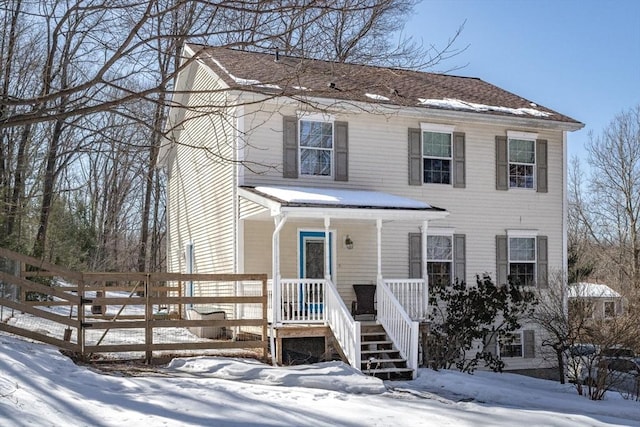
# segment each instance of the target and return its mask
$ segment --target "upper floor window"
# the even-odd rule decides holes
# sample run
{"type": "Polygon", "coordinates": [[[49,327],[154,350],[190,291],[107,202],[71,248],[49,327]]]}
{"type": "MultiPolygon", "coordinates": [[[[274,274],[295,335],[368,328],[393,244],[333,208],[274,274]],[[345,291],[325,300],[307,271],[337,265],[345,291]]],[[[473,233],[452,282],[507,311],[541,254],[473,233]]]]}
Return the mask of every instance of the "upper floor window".
{"type": "Polygon", "coordinates": [[[333,115],[308,112],[300,112],[295,116],[283,116],[283,149],[282,166],[284,178],[296,178],[303,177],[315,179],[315,177],[331,177],[336,181],[349,181],[349,135],[347,122],[334,120],[333,115]]]}
{"type": "Polygon", "coordinates": [[[423,163],[424,183],[451,184],[451,176],[452,146],[451,148],[452,137],[451,133],[444,133],[423,131],[422,135],[423,149],[423,163]]]}
{"type": "Polygon", "coordinates": [[[453,261],[453,235],[427,235],[427,271],[430,284],[439,285],[449,285],[452,283],[453,261]]]}
{"type": "Polygon", "coordinates": [[[409,159],[408,177],[409,185],[420,185],[424,183],[435,184],[446,184],[451,185],[455,188],[464,188],[466,184],[465,153],[465,132],[454,132],[455,128],[453,125],[421,123],[419,128],[410,128],[408,133],[409,145],[408,149],[409,159]]]}
{"type": "Polygon", "coordinates": [[[333,144],[334,135],[333,122],[327,122],[301,119],[299,122],[299,137],[300,175],[307,175],[332,176],[333,144]]]}
{"type": "Polygon", "coordinates": [[[514,284],[529,286],[534,285],[536,281],[536,237],[510,237],[508,243],[509,265],[509,275],[514,284]]]}
{"type": "Polygon", "coordinates": [[[535,167],[535,140],[509,138],[509,186],[512,188],[525,188],[534,189],[535,167]]]}
{"type": "Polygon", "coordinates": [[[496,134],[496,190],[529,189],[542,193],[548,192],[548,142],[544,139],[538,139],[538,133],[516,131],[507,131],[505,136],[496,134]]]}

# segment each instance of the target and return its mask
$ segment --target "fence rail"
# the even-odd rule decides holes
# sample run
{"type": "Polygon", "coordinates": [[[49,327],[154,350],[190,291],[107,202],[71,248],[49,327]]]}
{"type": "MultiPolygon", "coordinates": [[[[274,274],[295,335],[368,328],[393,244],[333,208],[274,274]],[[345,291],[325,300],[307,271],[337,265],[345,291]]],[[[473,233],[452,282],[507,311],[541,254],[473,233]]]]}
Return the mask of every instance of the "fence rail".
{"type": "Polygon", "coordinates": [[[141,352],[148,362],[160,352],[176,355],[189,351],[202,353],[243,349],[260,352],[266,360],[268,348],[267,325],[267,274],[210,274],[75,272],[40,260],[0,248],[0,330],[47,343],[77,354],[81,359],[104,353],[116,353],[137,357],[141,352]],[[182,291],[185,282],[194,282],[198,288],[207,290],[186,296],[182,291]],[[199,314],[191,319],[185,315],[191,312],[199,314]]]}

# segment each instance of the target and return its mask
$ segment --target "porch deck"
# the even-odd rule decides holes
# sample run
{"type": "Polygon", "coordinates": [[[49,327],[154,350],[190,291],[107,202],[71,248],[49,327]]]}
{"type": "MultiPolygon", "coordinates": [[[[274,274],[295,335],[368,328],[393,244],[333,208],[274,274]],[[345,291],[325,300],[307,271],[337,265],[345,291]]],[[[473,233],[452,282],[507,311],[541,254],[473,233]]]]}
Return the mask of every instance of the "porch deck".
{"type": "MultiPolygon", "coordinates": [[[[273,344],[276,349],[276,360],[282,364],[283,339],[307,337],[324,337],[327,355],[330,350],[330,340],[335,339],[335,347],[344,360],[357,369],[368,371],[364,366],[371,363],[370,358],[363,358],[363,342],[367,339],[362,330],[363,322],[356,320],[337,291],[336,287],[329,279],[280,279],[275,287],[270,281],[269,321],[273,326],[273,344]]],[[[381,350],[397,351],[396,358],[402,359],[397,369],[387,368],[388,372],[409,371],[414,375],[418,365],[418,348],[419,322],[426,318],[428,301],[428,289],[426,281],[419,279],[382,279],[376,287],[377,315],[374,324],[382,326],[388,346],[381,350]]],[[[382,356],[378,354],[373,360],[380,366],[382,356]]],[[[367,345],[378,344],[374,341],[368,341],[367,345]]]]}

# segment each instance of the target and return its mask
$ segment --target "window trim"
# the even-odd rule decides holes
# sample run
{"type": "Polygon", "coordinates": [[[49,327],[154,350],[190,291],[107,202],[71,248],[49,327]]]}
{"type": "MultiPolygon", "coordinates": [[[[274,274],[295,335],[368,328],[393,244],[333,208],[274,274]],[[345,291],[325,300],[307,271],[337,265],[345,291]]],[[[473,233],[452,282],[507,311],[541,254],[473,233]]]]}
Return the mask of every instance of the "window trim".
{"type": "Polygon", "coordinates": [[[454,149],[454,138],[455,126],[453,125],[430,123],[426,123],[420,122],[420,139],[421,161],[421,173],[422,171],[421,184],[449,185],[453,187],[454,149]],[[424,159],[432,159],[447,160],[450,162],[449,183],[442,183],[424,182],[424,159]],[[424,132],[444,134],[449,134],[450,152],[450,157],[431,156],[427,156],[424,152],[424,132]]]}
{"type": "Polygon", "coordinates": [[[333,115],[329,115],[316,113],[297,113],[297,144],[298,154],[299,176],[304,177],[313,177],[319,179],[334,179],[335,175],[335,118],[333,115]],[[329,123],[331,124],[332,132],[331,130],[332,139],[331,148],[306,147],[301,145],[302,122],[329,123]],[[324,151],[330,151],[330,170],[328,175],[321,175],[304,173],[302,165],[302,150],[324,151]]]}
{"type": "Polygon", "coordinates": [[[537,175],[538,159],[537,146],[538,134],[533,132],[511,131],[507,131],[507,174],[508,188],[511,190],[532,190],[537,191],[537,175]],[[522,140],[532,142],[534,155],[534,163],[512,162],[510,156],[510,144],[512,140],[522,140]],[[517,165],[532,166],[532,173],[533,181],[531,187],[526,187],[512,186],[510,176],[510,165],[517,165]]]}
{"type": "Polygon", "coordinates": [[[454,228],[429,228],[426,235],[427,241],[427,252],[426,256],[427,268],[430,262],[437,263],[449,263],[450,267],[449,268],[449,284],[452,284],[455,279],[455,247],[454,228]],[[449,237],[451,245],[450,260],[443,260],[439,259],[435,260],[429,258],[429,250],[428,245],[429,237],[449,237]]]}
{"type": "Polygon", "coordinates": [[[533,265],[533,283],[529,285],[523,284],[525,286],[537,286],[538,264],[539,257],[538,250],[538,243],[537,238],[538,234],[538,230],[507,230],[507,277],[511,276],[511,263],[525,263],[533,265]],[[534,256],[534,260],[512,260],[511,253],[511,239],[533,239],[534,256]]]}
{"type": "MultiPolygon", "coordinates": [[[[497,348],[498,356],[502,358],[512,358],[516,359],[521,358],[525,358],[525,347],[524,349],[525,342],[524,335],[523,331],[517,331],[509,333],[509,335],[516,336],[520,336],[520,348],[521,356],[502,356],[502,349],[503,345],[502,340],[498,339],[498,344],[497,348]]],[[[512,343],[508,344],[503,344],[512,346],[517,344],[512,343]]]]}

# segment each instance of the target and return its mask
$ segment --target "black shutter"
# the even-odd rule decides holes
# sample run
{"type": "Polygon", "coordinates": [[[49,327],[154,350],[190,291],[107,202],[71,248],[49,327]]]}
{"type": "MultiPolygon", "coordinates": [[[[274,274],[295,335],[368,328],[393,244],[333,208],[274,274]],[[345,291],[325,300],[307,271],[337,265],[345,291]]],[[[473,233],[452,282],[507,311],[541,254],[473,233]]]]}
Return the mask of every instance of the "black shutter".
{"type": "Polygon", "coordinates": [[[508,190],[509,186],[508,165],[508,149],[507,138],[504,136],[495,136],[496,146],[496,190],[508,190]]]}
{"type": "Polygon", "coordinates": [[[283,119],[283,178],[298,178],[298,153],[297,130],[297,117],[285,116],[283,119]]]}
{"type": "Polygon", "coordinates": [[[453,187],[458,188],[465,188],[466,184],[465,155],[465,133],[459,132],[453,132],[453,163],[452,167],[453,171],[453,187]]]}
{"type": "Polygon", "coordinates": [[[537,192],[541,192],[544,193],[548,192],[548,158],[547,151],[548,147],[547,140],[538,139],[536,142],[536,165],[537,171],[536,175],[537,181],[537,192]]]}
{"type": "Polygon", "coordinates": [[[422,278],[422,237],[421,233],[409,233],[409,278],[422,278]]]}
{"type": "Polygon", "coordinates": [[[423,180],[422,171],[422,161],[421,138],[421,130],[416,128],[410,128],[408,131],[408,179],[409,185],[421,185],[423,180]]]}
{"type": "Polygon", "coordinates": [[[507,284],[509,271],[508,264],[508,241],[507,236],[501,235],[496,235],[496,285],[500,286],[501,285],[507,284]]]}
{"type": "Polygon", "coordinates": [[[454,252],[453,256],[454,280],[457,279],[466,282],[466,236],[463,234],[453,234],[453,248],[454,252]]]}
{"type": "Polygon", "coordinates": [[[540,288],[548,288],[548,240],[547,236],[537,236],[537,286],[540,288]]]}
{"type": "Polygon", "coordinates": [[[523,330],[523,338],[524,358],[535,358],[535,330],[523,330]]]}
{"type": "Polygon", "coordinates": [[[335,181],[348,181],[348,122],[335,122],[334,127],[335,139],[334,143],[335,161],[335,181]]]}

